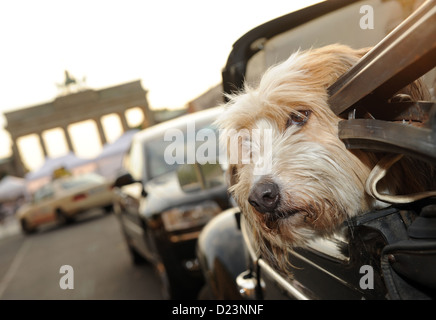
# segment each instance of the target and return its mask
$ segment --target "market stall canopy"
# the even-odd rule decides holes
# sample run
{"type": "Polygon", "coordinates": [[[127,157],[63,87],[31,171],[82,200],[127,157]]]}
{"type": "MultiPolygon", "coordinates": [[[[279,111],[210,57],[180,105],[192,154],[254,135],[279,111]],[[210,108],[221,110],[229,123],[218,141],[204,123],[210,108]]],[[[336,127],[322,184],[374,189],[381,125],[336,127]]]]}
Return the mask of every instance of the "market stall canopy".
{"type": "Polygon", "coordinates": [[[25,179],[13,176],[5,176],[0,182],[0,202],[14,200],[26,194],[26,183],[25,179]]]}
{"type": "Polygon", "coordinates": [[[122,134],[118,139],[111,143],[105,144],[100,154],[94,159],[97,165],[97,172],[109,179],[114,179],[117,175],[121,167],[124,155],[128,150],[130,146],[133,135],[141,130],[136,129],[131,129],[122,134]]]}
{"type": "Polygon", "coordinates": [[[111,143],[108,143],[104,145],[102,151],[96,158],[97,160],[100,159],[110,156],[121,154],[123,154],[127,151],[130,146],[131,141],[134,134],[140,131],[141,130],[135,129],[131,129],[122,134],[118,139],[111,143]]]}
{"type": "Polygon", "coordinates": [[[69,153],[63,156],[54,158],[46,157],[44,164],[38,169],[34,171],[30,172],[26,174],[25,179],[29,181],[34,180],[45,177],[51,177],[54,171],[62,167],[68,170],[74,169],[74,168],[82,166],[92,161],[92,160],[80,158],[76,156],[73,152],[69,152],[69,153]]]}

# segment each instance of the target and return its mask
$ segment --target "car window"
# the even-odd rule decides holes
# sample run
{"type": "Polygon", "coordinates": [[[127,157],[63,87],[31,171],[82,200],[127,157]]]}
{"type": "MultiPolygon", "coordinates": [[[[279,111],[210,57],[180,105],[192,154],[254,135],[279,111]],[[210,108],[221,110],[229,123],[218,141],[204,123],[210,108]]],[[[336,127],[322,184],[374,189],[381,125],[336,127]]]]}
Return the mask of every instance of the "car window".
{"type": "Polygon", "coordinates": [[[87,175],[83,175],[67,179],[60,182],[62,188],[67,190],[81,186],[93,185],[98,184],[104,183],[104,178],[98,175],[92,174],[85,174],[87,175]]]}
{"type": "Polygon", "coordinates": [[[157,138],[150,140],[145,143],[145,152],[147,156],[147,172],[148,179],[152,179],[169,172],[174,171],[178,168],[180,164],[188,163],[188,153],[192,152],[188,146],[188,145],[192,145],[195,147],[196,156],[194,160],[202,160],[203,152],[196,152],[201,147],[205,152],[206,156],[213,158],[213,155],[209,155],[207,151],[214,149],[217,158],[219,153],[218,132],[217,128],[211,125],[212,120],[202,123],[196,123],[195,128],[196,129],[195,134],[187,134],[186,128],[181,128],[180,137],[184,138],[179,140],[179,136],[167,141],[166,142],[163,135],[157,138]],[[168,156],[168,150],[171,150],[171,157],[173,160],[177,157],[177,161],[169,161],[165,158],[168,156]],[[202,134],[198,135],[200,131],[208,136],[204,138],[202,134]],[[209,140],[209,138],[214,139],[215,140],[209,140]],[[178,155],[175,153],[181,153],[178,155]]]}
{"type": "Polygon", "coordinates": [[[164,157],[166,148],[171,144],[176,150],[180,150],[179,148],[185,151],[185,145],[184,141],[177,140],[169,142],[167,141],[163,141],[162,138],[163,137],[150,141],[146,144],[147,163],[148,165],[149,179],[152,179],[156,177],[166,173],[174,170],[178,167],[179,163],[176,162],[172,164],[167,163],[164,157]]]}
{"type": "Polygon", "coordinates": [[[47,199],[53,196],[54,194],[54,192],[53,187],[51,183],[45,185],[36,191],[34,195],[34,201],[37,202],[47,199]]]}
{"type": "Polygon", "coordinates": [[[130,173],[133,178],[138,181],[143,179],[144,171],[144,165],[143,146],[140,141],[133,141],[128,154],[124,159],[124,166],[128,173],[130,173]]]}
{"type": "MultiPolygon", "coordinates": [[[[403,1],[393,0],[382,1],[378,0],[365,1],[364,5],[372,7],[377,26],[371,29],[362,28],[359,23],[362,17],[360,10],[363,4],[360,1],[312,20],[288,31],[282,33],[270,39],[260,39],[251,45],[262,48],[247,63],[246,81],[253,86],[257,84],[261,76],[267,68],[288,58],[290,54],[298,50],[305,50],[311,48],[321,47],[329,44],[340,43],[348,45],[354,48],[361,48],[374,46],[415,10],[420,1],[411,1],[407,6],[403,1]]],[[[434,70],[424,77],[426,84],[432,86],[435,79],[435,72],[434,70]]]]}

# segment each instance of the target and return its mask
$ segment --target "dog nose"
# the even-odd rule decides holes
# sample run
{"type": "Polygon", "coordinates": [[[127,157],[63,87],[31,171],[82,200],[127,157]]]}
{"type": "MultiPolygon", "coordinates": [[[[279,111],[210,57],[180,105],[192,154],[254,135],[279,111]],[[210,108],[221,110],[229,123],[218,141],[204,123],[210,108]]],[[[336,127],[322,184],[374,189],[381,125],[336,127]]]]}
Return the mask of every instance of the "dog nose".
{"type": "Polygon", "coordinates": [[[268,181],[269,182],[260,182],[255,185],[251,191],[249,196],[248,201],[255,209],[261,213],[272,212],[278,205],[280,198],[278,185],[276,183],[268,181]]]}

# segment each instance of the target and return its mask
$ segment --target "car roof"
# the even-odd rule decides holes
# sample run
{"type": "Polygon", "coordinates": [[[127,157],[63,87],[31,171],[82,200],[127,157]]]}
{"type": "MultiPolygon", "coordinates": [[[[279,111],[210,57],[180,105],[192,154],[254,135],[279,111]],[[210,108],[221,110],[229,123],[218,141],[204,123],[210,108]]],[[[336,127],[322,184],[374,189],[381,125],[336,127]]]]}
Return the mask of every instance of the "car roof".
{"type": "Polygon", "coordinates": [[[223,106],[219,106],[208,109],[191,113],[157,124],[143,130],[137,133],[133,137],[133,141],[147,141],[152,139],[158,137],[162,136],[166,130],[174,128],[186,128],[187,123],[200,122],[205,121],[209,119],[212,121],[216,119],[222,112],[224,108],[223,106]]]}
{"type": "Polygon", "coordinates": [[[246,63],[251,57],[262,49],[262,45],[253,45],[256,41],[264,39],[270,39],[280,34],[304,24],[311,20],[315,19],[331,12],[338,10],[361,0],[338,0],[334,1],[323,1],[289,13],[266,22],[255,27],[247,32],[234,42],[226,64],[222,71],[223,92],[227,93],[231,93],[236,91],[243,86],[245,79],[246,63]]]}

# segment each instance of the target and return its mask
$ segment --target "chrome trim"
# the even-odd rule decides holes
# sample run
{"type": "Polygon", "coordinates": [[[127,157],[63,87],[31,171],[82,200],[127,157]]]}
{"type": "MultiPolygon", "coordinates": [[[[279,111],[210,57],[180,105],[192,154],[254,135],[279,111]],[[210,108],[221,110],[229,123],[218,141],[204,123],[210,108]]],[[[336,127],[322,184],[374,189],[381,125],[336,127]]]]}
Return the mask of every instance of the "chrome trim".
{"type": "Polygon", "coordinates": [[[344,285],[348,287],[350,287],[350,285],[345,281],[334,274],[325,269],[321,267],[317,264],[308,259],[294,251],[289,250],[290,254],[310,265],[315,268],[325,273],[331,277],[338,281],[344,285]]]}
{"type": "Polygon", "coordinates": [[[259,258],[256,252],[251,239],[250,238],[251,233],[249,230],[242,213],[241,214],[241,229],[244,241],[250,256],[253,261],[257,263],[259,267],[263,269],[263,272],[265,272],[279,285],[294,297],[299,300],[310,300],[307,296],[302,293],[285,279],[276,271],[266,263],[263,259],[259,258]]]}
{"type": "Polygon", "coordinates": [[[264,271],[268,273],[271,278],[275,281],[283,288],[294,297],[299,300],[309,300],[309,298],[293,286],[290,282],[286,280],[281,276],[271,267],[262,259],[258,259],[257,263],[264,271]]]}
{"type": "Polygon", "coordinates": [[[253,274],[251,270],[246,270],[237,276],[236,281],[237,287],[239,291],[239,292],[243,298],[252,300],[256,299],[256,294],[257,280],[255,276],[253,274]]]}
{"type": "Polygon", "coordinates": [[[252,241],[249,237],[253,235],[251,233],[248,229],[248,225],[245,223],[245,219],[243,214],[241,211],[241,216],[240,220],[241,230],[244,242],[245,243],[250,256],[253,261],[256,261],[258,258],[258,254],[256,254],[256,250],[255,249],[252,245],[252,241]]]}

